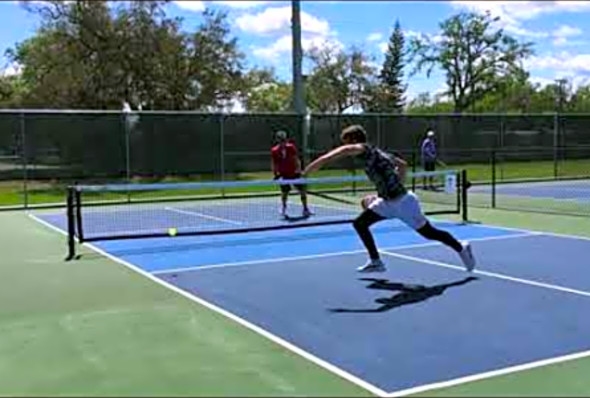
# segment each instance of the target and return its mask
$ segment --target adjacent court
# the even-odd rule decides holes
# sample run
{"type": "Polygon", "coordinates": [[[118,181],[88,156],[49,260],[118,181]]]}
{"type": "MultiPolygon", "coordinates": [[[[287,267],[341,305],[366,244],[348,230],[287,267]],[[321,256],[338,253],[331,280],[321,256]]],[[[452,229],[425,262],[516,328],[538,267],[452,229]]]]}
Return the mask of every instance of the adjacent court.
{"type": "MultiPolygon", "coordinates": [[[[427,389],[437,383],[469,377],[480,377],[520,365],[532,364],[590,350],[590,319],[581,315],[590,309],[590,278],[584,258],[590,247],[590,240],[579,238],[439,220],[437,225],[450,231],[459,238],[471,241],[479,263],[475,272],[466,273],[457,255],[448,248],[424,240],[408,228],[393,221],[386,221],[373,229],[388,268],[385,273],[359,274],[354,269],[367,259],[362,244],[349,224],[209,236],[183,236],[99,241],[89,244],[95,249],[128,266],[156,277],[165,284],[179,288],[255,328],[260,328],[280,344],[294,346],[315,362],[380,395],[401,394],[427,389]]],[[[65,212],[38,214],[38,220],[65,232],[65,212]]],[[[245,220],[228,218],[236,222],[245,220]]]]}
{"type": "MultiPolygon", "coordinates": [[[[553,181],[521,182],[514,182],[496,185],[495,190],[500,197],[504,196],[514,196],[536,198],[547,198],[559,200],[571,200],[585,202],[590,201],[590,180],[586,179],[581,180],[553,181]]],[[[474,193],[483,193],[490,194],[493,188],[489,185],[482,185],[480,186],[474,186],[470,188],[470,192],[474,193]]]]}

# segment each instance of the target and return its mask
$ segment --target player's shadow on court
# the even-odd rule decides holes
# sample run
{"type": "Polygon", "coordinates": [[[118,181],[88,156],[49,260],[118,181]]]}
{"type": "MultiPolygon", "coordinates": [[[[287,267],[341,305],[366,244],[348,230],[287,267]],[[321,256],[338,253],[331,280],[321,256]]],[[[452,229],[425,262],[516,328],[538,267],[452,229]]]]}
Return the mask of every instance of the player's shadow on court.
{"type": "Polygon", "coordinates": [[[427,300],[433,297],[442,295],[448,288],[460,286],[469,283],[479,278],[471,276],[461,280],[449,283],[432,286],[414,285],[391,282],[385,279],[365,278],[359,280],[371,282],[366,288],[371,289],[400,292],[388,297],[378,298],[374,301],[381,306],[373,308],[357,309],[337,308],[329,309],[330,312],[337,313],[379,313],[384,312],[406,305],[413,304],[427,300]]]}

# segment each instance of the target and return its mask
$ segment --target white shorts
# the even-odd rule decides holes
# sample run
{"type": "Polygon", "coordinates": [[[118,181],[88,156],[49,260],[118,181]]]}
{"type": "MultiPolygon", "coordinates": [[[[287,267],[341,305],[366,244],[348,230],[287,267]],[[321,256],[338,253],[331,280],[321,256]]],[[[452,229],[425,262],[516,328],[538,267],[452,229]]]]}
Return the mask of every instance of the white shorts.
{"type": "Polygon", "coordinates": [[[423,213],[416,195],[410,191],[396,199],[390,200],[379,197],[372,201],[368,207],[370,209],[382,217],[389,219],[397,218],[415,230],[422,228],[428,221],[423,213]]]}

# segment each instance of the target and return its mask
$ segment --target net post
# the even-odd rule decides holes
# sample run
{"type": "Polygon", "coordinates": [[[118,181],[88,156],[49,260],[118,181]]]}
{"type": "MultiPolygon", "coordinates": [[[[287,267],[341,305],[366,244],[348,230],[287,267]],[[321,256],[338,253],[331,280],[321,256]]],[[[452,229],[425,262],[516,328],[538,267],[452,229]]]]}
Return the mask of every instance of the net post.
{"type": "Polygon", "coordinates": [[[76,248],[75,233],[76,225],[74,205],[75,198],[74,193],[74,189],[71,185],[67,190],[67,215],[68,237],[68,254],[65,261],[69,261],[75,258],[76,254],[76,248]]]}
{"type": "Polygon", "coordinates": [[[461,170],[460,178],[461,184],[460,183],[461,201],[460,201],[462,208],[462,221],[467,224],[468,218],[467,192],[469,184],[467,178],[467,169],[461,170]]]}
{"type": "Polygon", "coordinates": [[[492,149],[491,156],[491,177],[492,181],[491,194],[491,202],[492,208],[496,208],[496,153],[495,149],[492,149]]]}
{"type": "Polygon", "coordinates": [[[76,226],[79,242],[82,243],[84,242],[84,237],[82,225],[82,217],[81,206],[82,208],[81,199],[81,193],[78,189],[74,189],[74,204],[75,212],[76,226]]]}
{"type": "MultiPolygon", "coordinates": [[[[129,184],[131,183],[131,178],[132,174],[131,167],[131,129],[129,114],[131,109],[127,110],[125,106],[121,112],[121,116],[123,127],[124,138],[125,146],[125,161],[126,183],[129,184]]],[[[131,195],[129,191],[127,191],[126,194],[127,203],[131,203],[131,195]]]]}

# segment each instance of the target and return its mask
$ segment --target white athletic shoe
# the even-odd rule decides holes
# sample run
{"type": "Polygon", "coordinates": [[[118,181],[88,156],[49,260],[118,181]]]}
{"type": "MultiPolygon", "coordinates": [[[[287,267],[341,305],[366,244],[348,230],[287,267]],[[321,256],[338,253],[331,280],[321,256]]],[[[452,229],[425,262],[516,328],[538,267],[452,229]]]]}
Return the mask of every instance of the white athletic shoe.
{"type": "Polygon", "coordinates": [[[363,266],[357,268],[357,271],[363,273],[378,272],[382,272],[386,271],[386,268],[384,263],[379,259],[375,260],[370,260],[363,266]]]}
{"type": "Polygon", "coordinates": [[[286,207],[283,207],[282,209],[281,207],[280,214],[283,219],[287,219],[288,217],[286,207]]]}
{"type": "Polygon", "coordinates": [[[302,213],[302,216],[305,217],[309,217],[313,215],[313,213],[308,209],[304,209],[302,213]]]}
{"type": "Polygon", "coordinates": [[[474,268],[476,264],[475,259],[473,255],[471,246],[469,242],[461,242],[463,249],[459,254],[464,264],[467,271],[471,272],[474,268]]]}

